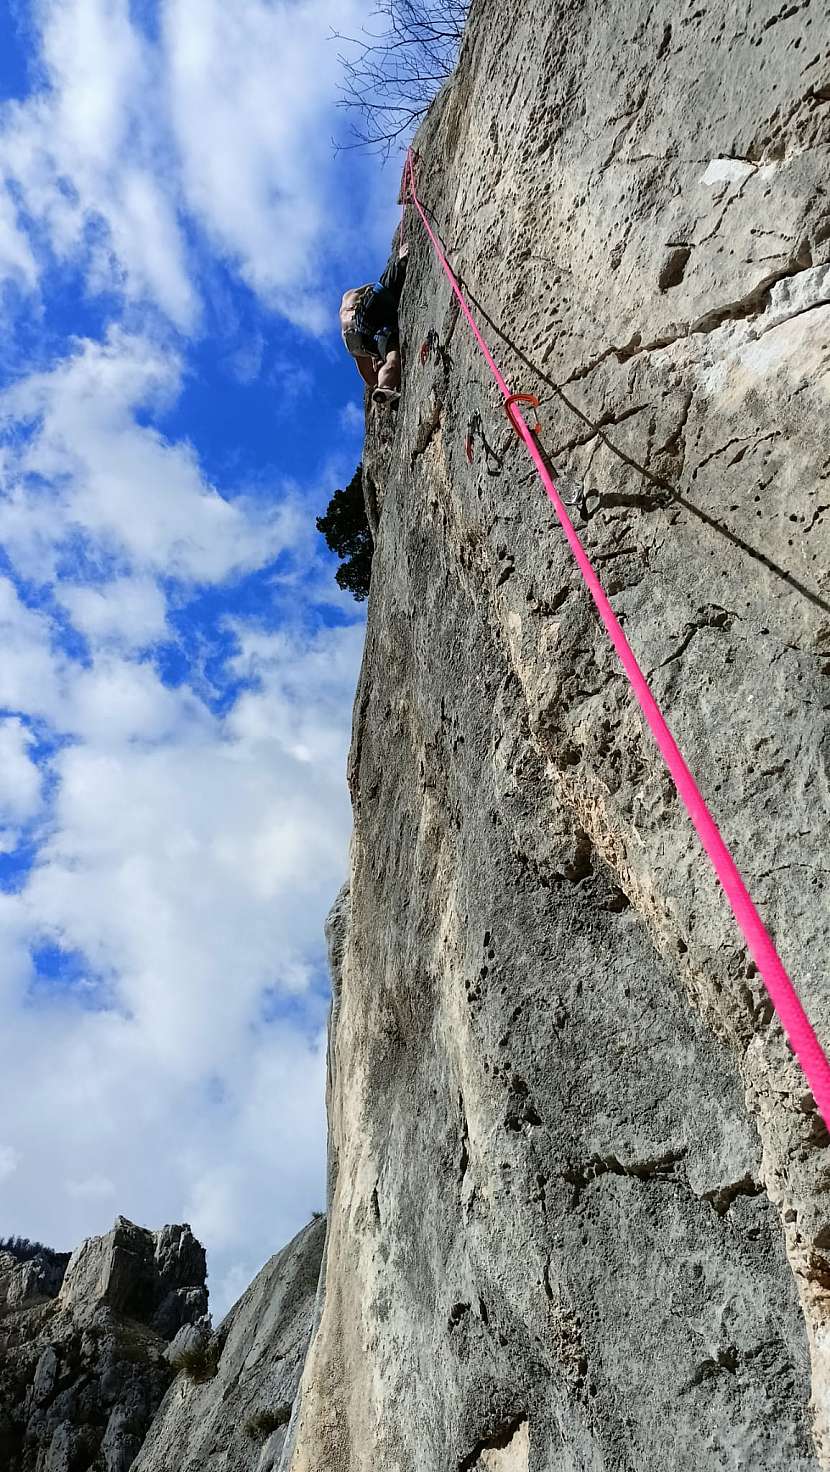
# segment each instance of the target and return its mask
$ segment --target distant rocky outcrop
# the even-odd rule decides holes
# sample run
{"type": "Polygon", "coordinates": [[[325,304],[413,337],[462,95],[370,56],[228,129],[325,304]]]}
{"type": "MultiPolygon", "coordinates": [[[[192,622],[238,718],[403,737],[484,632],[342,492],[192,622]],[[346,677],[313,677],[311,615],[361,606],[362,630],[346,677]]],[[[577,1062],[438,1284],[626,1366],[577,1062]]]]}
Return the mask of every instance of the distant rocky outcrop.
{"type": "Polygon", "coordinates": [[[0,1250],[0,1312],[6,1308],[12,1309],[42,1299],[56,1296],[61,1287],[70,1257],[70,1253],[59,1253],[43,1248],[33,1255],[22,1260],[14,1253],[0,1250]]]}
{"type": "Polygon", "coordinates": [[[171,1348],[172,1358],[192,1365],[170,1387],[135,1463],[132,1472],[271,1472],[278,1464],[308,1346],[325,1236],[325,1218],[315,1219],[266,1264],[214,1334],[198,1338],[183,1329],[171,1348]]]}
{"type": "Polygon", "coordinates": [[[271,1472],[280,1458],[310,1338],[326,1227],[325,1218],[316,1218],[267,1263],[216,1331],[207,1315],[206,1253],[187,1225],[167,1226],[154,1233],[118,1216],[111,1232],[85,1242],[71,1256],[43,1250],[24,1260],[10,1252],[0,1252],[0,1472],[260,1472],[271,1472]]]}
{"type": "Polygon", "coordinates": [[[168,1358],[169,1340],[186,1325],[208,1325],[205,1252],[187,1225],[169,1226],[154,1233],[118,1217],[111,1232],[85,1242],[72,1256],[44,1251],[21,1263],[12,1253],[0,1253],[0,1467],[5,1472],[127,1472],[141,1446],[148,1427],[176,1370],[168,1358]]]}
{"type": "Polygon", "coordinates": [[[137,1226],[119,1216],[112,1232],[103,1237],[87,1240],[70,1258],[60,1292],[61,1307],[72,1310],[77,1317],[88,1316],[103,1304],[122,1314],[141,1321],[169,1341],[184,1324],[191,1324],[207,1313],[206,1252],[187,1226],[166,1226],[156,1233],[137,1226]]]}

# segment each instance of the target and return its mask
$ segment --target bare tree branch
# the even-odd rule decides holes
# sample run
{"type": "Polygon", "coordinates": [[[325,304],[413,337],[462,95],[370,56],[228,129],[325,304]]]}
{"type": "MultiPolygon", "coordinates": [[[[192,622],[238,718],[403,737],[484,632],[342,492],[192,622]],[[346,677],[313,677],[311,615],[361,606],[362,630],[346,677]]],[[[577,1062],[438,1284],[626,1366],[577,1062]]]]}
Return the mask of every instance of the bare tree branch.
{"type": "Polygon", "coordinates": [[[349,142],[334,142],[337,149],[360,148],[388,157],[396,140],[409,138],[428,109],[434,95],[454,67],[469,8],[469,0],[379,0],[372,17],[377,27],[364,29],[359,37],[349,37],[333,31],[331,37],[344,43],[353,50],[338,56],[344,74],[338,105],[350,113],[349,142]]]}

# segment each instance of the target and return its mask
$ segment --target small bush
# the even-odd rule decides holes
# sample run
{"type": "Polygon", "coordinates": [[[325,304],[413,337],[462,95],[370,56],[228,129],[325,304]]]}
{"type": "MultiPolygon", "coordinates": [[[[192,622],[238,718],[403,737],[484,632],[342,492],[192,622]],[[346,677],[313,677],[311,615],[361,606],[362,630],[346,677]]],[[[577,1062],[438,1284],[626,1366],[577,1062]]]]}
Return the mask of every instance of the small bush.
{"type": "Polygon", "coordinates": [[[357,601],[365,601],[369,592],[373,551],[373,543],[365,508],[363,489],[362,466],[358,467],[347,487],[335,491],[324,516],[316,519],[317,529],[325,538],[330,549],[343,560],[335,575],[338,586],[351,592],[357,601]]]}
{"type": "Polygon", "coordinates": [[[203,1383],[214,1378],[217,1372],[222,1350],[220,1341],[211,1339],[184,1350],[173,1360],[173,1368],[178,1372],[183,1371],[193,1383],[203,1383]]]}
{"type": "Polygon", "coordinates": [[[249,1438],[255,1441],[264,1442],[276,1430],[289,1422],[292,1408],[290,1404],[284,1404],[274,1410],[268,1410],[258,1413],[246,1422],[244,1429],[249,1438]]]}

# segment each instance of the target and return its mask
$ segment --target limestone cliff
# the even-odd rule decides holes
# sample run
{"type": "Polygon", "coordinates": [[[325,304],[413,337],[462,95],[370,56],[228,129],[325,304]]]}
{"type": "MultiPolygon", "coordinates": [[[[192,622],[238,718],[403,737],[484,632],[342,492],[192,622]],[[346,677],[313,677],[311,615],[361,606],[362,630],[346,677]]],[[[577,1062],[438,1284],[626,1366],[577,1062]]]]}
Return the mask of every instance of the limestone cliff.
{"type": "MultiPolygon", "coordinates": [[[[315,1221],[267,1265],[217,1331],[205,1320],[204,1257],[185,1227],[148,1234],[126,1222],[66,1260],[0,1261],[0,1464],[14,1472],[407,1472],[816,1472],[830,1463],[830,1142],[538,485],[415,219],[401,321],[407,371],[399,410],[369,416],[363,465],[374,555],[365,658],[357,695],[349,778],[355,814],[349,881],[330,916],[329,1226],[315,1221]]],[[[553,9],[475,0],[457,74],[435,103],[418,139],[420,188],[514,388],[539,393],[543,441],[584,541],[826,1044],[830,1038],[826,837],[830,804],[830,461],[826,428],[830,363],[830,53],[826,4],[567,0],[553,9]]]]}
{"type": "MultiPolygon", "coordinates": [[[[516,1472],[812,1471],[830,1464],[830,1167],[829,1141],[532,471],[420,228],[411,221],[412,259],[401,311],[406,383],[398,413],[370,417],[363,469],[375,545],[365,658],[355,708],[350,778],[354,815],[350,884],[334,918],[335,1004],[330,1050],[331,1207],[318,1321],[282,1462],[283,1472],[431,1472],[479,1468],[516,1472]],[[432,328],[439,341],[425,365],[418,350],[432,328]],[[471,466],[464,444],[480,415],[471,466]]],[[[825,1042],[829,1041],[827,823],[830,800],[830,496],[827,422],[830,351],[829,65],[827,8],[820,3],[566,0],[554,8],[476,0],[456,76],[435,104],[418,139],[420,188],[514,388],[540,394],[543,440],[595,565],[825,1042]]]]}

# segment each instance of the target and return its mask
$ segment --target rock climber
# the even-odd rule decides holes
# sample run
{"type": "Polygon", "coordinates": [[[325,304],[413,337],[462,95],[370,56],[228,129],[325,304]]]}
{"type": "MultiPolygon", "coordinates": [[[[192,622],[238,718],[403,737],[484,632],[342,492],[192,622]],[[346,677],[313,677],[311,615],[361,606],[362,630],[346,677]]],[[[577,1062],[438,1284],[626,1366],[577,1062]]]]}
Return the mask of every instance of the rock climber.
{"type": "Polygon", "coordinates": [[[341,332],[345,346],[354,358],[362,378],[372,391],[372,399],[376,404],[393,403],[399,399],[401,368],[397,319],[398,309],[406,272],[408,244],[402,243],[396,259],[386,270],[378,283],[371,283],[348,291],[343,295],[339,312],[341,332]]]}

